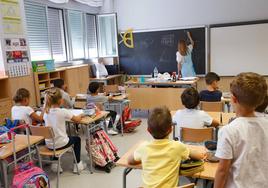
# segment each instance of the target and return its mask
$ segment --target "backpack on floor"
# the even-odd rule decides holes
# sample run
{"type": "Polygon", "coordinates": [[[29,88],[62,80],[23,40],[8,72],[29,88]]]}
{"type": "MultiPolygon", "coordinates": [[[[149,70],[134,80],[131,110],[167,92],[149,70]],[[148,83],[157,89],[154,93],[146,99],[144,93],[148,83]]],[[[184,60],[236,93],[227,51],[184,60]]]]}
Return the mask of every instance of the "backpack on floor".
{"type": "Polygon", "coordinates": [[[50,188],[50,185],[49,180],[47,175],[41,168],[34,166],[34,165],[31,159],[32,159],[30,154],[29,156],[30,160],[30,162],[18,164],[16,152],[16,145],[14,144],[16,132],[15,134],[14,130],[17,129],[26,129],[26,133],[28,142],[28,152],[31,153],[31,149],[29,141],[29,134],[28,125],[21,125],[14,128],[10,129],[9,133],[8,133],[12,140],[14,150],[13,153],[14,160],[15,166],[15,174],[13,178],[12,184],[12,188],[40,188],[50,188]]]}
{"type": "Polygon", "coordinates": [[[90,154],[91,154],[93,162],[94,162],[96,168],[103,170],[109,173],[114,166],[114,162],[116,162],[119,158],[117,154],[117,149],[111,141],[108,135],[101,129],[92,134],[91,144],[87,138],[86,145],[86,149],[89,155],[90,154]]]}
{"type": "MultiPolygon", "coordinates": [[[[121,116],[123,124],[123,129],[124,133],[128,133],[133,132],[139,125],[140,127],[141,121],[142,123],[141,119],[134,119],[136,120],[131,119],[131,109],[127,106],[126,106],[123,111],[122,118],[121,116]]],[[[118,125],[118,130],[121,130],[119,126],[118,125]]]]}

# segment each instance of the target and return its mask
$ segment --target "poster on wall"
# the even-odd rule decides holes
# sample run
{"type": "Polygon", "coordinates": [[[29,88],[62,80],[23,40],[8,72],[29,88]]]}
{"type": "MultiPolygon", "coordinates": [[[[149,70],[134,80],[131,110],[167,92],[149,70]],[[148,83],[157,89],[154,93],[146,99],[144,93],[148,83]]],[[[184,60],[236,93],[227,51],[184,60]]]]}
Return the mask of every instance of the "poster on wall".
{"type": "Polygon", "coordinates": [[[0,0],[1,4],[1,9],[2,17],[19,18],[20,18],[20,9],[18,1],[2,0],[0,0]]]}

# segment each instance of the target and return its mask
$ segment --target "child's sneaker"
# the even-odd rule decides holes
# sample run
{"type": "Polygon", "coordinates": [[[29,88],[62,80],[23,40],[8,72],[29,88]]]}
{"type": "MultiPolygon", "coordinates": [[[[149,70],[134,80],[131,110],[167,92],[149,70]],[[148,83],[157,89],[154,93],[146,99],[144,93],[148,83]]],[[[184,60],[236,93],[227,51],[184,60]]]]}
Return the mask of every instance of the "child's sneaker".
{"type": "MultiPolygon", "coordinates": [[[[58,169],[58,164],[56,163],[52,163],[51,167],[51,171],[55,173],[57,173],[58,169]]],[[[62,167],[61,166],[60,164],[59,169],[60,173],[64,172],[63,171],[62,167]]]]}
{"type": "Polygon", "coordinates": [[[110,135],[117,135],[118,133],[118,132],[112,129],[110,129],[106,132],[110,135]]]}
{"type": "Polygon", "coordinates": [[[78,171],[77,170],[76,166],[74,163],[73,172],[73,173],[77,173],[79,170],[79,172],[80,172],[84,170],[87,166],[82,160],[77,164],[78,168],[78,171]]]}

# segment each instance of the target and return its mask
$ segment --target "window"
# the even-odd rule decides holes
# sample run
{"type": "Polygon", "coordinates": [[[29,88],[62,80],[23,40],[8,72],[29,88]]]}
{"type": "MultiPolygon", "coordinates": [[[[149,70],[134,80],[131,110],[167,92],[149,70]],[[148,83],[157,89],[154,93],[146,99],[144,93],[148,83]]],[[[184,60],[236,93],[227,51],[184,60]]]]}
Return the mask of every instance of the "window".
{"type": "Polygon", "coordinates": [[[96,16],[94,15],[86,14],[86,27],[87,39],[88,57],[91,58],[98,57],[97,39],[96,26],[96,16]]]}
{"type": "Polygon", "coordinates": [[[61,9],[49,8],[48,9],[48,22],[49,34],[52,52],[53,59],[57,62],[61,61],[62,62],[67,60],[66,55],[65,35],[64,34],[63,16],[63,12],[61,9]]]}
{"type": "Polygon", "coordinates": [[[102,57],[114,57],[118,56],[117,36],[117,31],[116,14],[106,14],[102,15],[98,15],[97,17],[98,23],[98,44],[99,56],[102,57]]]}
{"type": "Polygon", "coordinates": [[[70,11],[69,9],[68,14],[68,23],[69,33],[70,43],[71,49],[72,59],[81,59],[85,58],[85,50],[84,45],[85,47],[84,38],[83,16],[82,12],[76,11],[70,11]]]}
{"type": "Polygon", "coordinates": [[[47,7],[33,4],[29,3],[31,2],[25,1],[25,10],[27,26],[27,31],[28,35],[31,58],[32,61],[39,60],[43,60],[52,59],[51,54],[49,41],[48,30],[47,21],[46,8],[47,7]]]}

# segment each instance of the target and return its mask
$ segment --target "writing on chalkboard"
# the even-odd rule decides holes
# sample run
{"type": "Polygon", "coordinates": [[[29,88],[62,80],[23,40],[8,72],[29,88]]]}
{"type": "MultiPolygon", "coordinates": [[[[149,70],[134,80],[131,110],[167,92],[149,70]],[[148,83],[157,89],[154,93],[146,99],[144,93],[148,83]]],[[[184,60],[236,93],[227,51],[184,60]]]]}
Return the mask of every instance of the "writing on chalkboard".
{"type": "Polygon", "coordinates": [[[131,49],[122,44],[123,43],[119,44],[119,53],[120,69],[128,74],[133,75],[151,75],[155,66],[160,73],[167,72],[172,72],[177,71],[176,53],[177,51],[178,41],[182,39],[187,41],[187,31],[191,32],[193,39],[195,43],[192,55],[193,62],[195,70],[197,74],[206,74],[206,50],[205,46],[206,42],[205,27],[199,27],[201,28],[180,29],[153,31],[133,32],[133,40],[134,48],[131,49]]]}

